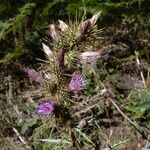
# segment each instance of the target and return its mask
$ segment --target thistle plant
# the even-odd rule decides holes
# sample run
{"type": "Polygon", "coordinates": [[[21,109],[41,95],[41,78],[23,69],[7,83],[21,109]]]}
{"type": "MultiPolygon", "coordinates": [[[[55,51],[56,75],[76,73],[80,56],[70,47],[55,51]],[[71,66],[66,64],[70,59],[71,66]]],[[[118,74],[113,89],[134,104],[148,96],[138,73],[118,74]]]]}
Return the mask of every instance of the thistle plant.
{"type": "MultiPolygon", "coordinates": [[[[52,38],[52,42],[50,43],[50,47],[44,43],[42,43],[43,51],[47,58],[47,62],[45,65],[44,71],[45,75],[49,74],[49,78],[38,72],[33,69],[26,68],[25,71],[30,78],[46,88],[44,90],[49,97],[49,99],[54,99],[57,104],[65,107],[67,106],[71,107],[71,104],[69,100],[73,98],[65,97],[72,93],[80,93],[85,90],[85,80],[82,75],[82,67],[82,63],[89,63],[96,62],[100,57],[100,52],[92,51],[87,51],[83,50],[81,46],[85,39],[87,34],[90,38],[90,33],[94,32],[93,28],[98,19],[100,15],[100,12],[91,17],[91,18],[81,22],[82,23],[73,23],[67,24],[61,20],[58,20],[58,24],[50,24],[48,32],[52,38]],[[74,73],[79,72],[81,73],[74,73]]],[[[54,108],[52,103],[49,101],[44,101],[39,104],[37,108],[37,113],[47,116],[52,112],[54,108]]],[[[95,34],[98,32],[96,30],[95,34]]]]}
{"type": "MultiPolygon", "coordinates": [[[[47,72],[44,74],[49,74],[50,78],[49,79],[45,77],[40,73],[36,71],[33,69],[25,69],[25,71],[31,79],[37,82],[41,85],[45,85],[45,87],[49,87],[48,89],[46,88],[48,95],[53,96],[52,99],[56,99],[54,100],[59,104],[64,105],[64,101],[69,98],[65,96],[67,95],[71,92],[75,93],[79,93],[85,89],[85,82],[83,76],[80,74],[82,74],[82,62],[87,63],[95,62],[96,60],[100,58],[100,52],[91,51],[83,52],[83,50],[80,46],[84,40],[87,34],[89,37],[93,27],[97,21],[100,15],[100,12],[91,17],[91,18],[81,22],[82,23],[73,23],[67,24],[61,20],[58,20],[58,25],[54,24],[49,25],[49,30],[47,31],[50,35],[52,39],[52,42],[50,43],[50,47],[44,43],[42,43],[43,51],[45,54],[47,58],[47,64],[44,72],[47,72]],[[50,88],[50,91],[53,93],[48,93],[50,88]],[[81,73],[75,73],[73,72],[81,72],[81,73]],[[54,93],[54,88],[56,89],[54,93]]],[[[49,106],[51,105],[45,101],[44,103],[39,105],[39,111],[41,107],[42,108],[42,112],[47,109],[46,105],[49,106]]],[[[71,102],[66,102],[69,103],[71,102]]]]}
{"type": "MultiPolygon", "coordinates": [[[[72,23],[68,24],[58,19],[58,25],[54,24],[49,25],[49,29],[48,32],[51,36],[52,42],[49,43],[50,47],[44,43],[42,43],[43,51],[45,54],[47,59],[44,65],[44,70],[45,76],[43,76],[38,72],[33,69],[27,69],[25,70],[30,78],[35,81],[43,85],[43,91],[47,98],[40,100],[35,110],[38,115],[51,119],[52,118],[57,118],[61,120],[66,120],[66,118],[70,118],[70,125],[74,123],[71,122],[73,116],[69,116],[73,113],[70,112],[72,107],[74,106],[74,102],[76,102],[76,96],[82,99],[82,95],[84,95],[84,91],[86,90],[85,85],[86,81],[83,75],[84,66],[81,62],[87,63],[96,62],[100,57],[100,52],[92,51],[87,52],[84,48],[83,50],[81,45],[82,45],[86,39],[87,34],[90,38],[90,33],[94,32],[93,28],[97,20],[101,13],[98,13],[90,19],[83,21],[80,23],[72,23]],[[55,117],[49,117],[54,113],[55,117]]],[[[57,126],[57,122],[55,125],[57,126]]]]}

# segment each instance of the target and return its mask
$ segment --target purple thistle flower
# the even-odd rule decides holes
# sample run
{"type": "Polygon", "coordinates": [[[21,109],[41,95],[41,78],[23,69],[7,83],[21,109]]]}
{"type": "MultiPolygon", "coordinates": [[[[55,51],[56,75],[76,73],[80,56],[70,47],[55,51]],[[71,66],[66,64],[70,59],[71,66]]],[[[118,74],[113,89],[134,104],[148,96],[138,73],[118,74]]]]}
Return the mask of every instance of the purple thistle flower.
{"type": "Polygon", "coordinates": [[[65,51],[61,50],[57,53],[56,58],[56,65],[59,69],[63,69],[64,67],[64,52],[65,51]]]}
{"type": "Polygon", "coordinates": [[[40,115],[47,117],[49,117],[54,110],[54,102],[53,102],[50,100],[43,100],[43,101],[39,103],[36,109],[37,114],[40,115]]]}
{"type": "Polygon", "coordinates": [[[77,74],[73,74],[73,75],[69,84],[69,89],[74,92],[77,93],[83,90],[85,85],[84,84],[84,80],[82,76],[83,75],[77,74]]]}
{"type": "Polygon", "coordinates": [[[23,70],[26,72],[29,77],[30,78],[35,81],[41,85],[43,85],[45,82],[46,81],[42,74],[34,70],[34,69],[27,68],[23,70]]]}

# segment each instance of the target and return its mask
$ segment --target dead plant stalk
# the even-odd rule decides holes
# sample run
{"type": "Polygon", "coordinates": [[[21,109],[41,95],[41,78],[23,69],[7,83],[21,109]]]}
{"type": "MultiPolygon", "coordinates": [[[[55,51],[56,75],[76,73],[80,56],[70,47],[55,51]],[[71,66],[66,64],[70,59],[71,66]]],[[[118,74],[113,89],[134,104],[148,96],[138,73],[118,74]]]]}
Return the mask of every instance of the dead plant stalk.
{"type": "Polygon", "coordinates": [[[144,88],[146,88],[146,85],[143,73],[141,69],[140,68],[140,61],[138,55],[139,57],[139,54],[136,50],[135,53],[137,64],[140,70],[140,73],[142,80],[144,88]]]}

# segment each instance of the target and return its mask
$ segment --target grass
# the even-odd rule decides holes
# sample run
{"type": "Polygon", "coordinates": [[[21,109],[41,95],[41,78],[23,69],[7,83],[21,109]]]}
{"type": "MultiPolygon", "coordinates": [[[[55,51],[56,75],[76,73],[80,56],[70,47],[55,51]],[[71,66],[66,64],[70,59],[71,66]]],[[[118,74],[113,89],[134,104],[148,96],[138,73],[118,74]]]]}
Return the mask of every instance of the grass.
{"type": "MultiPolygon", "coordinates": [[[[143,37],[147,37],[146,33],[141,28],[141,23],[139,26],[140,30],[135,31],[134,24],[130,28],[130,33],[123,34],[127,25],[123,23],[118,27],[109,28],[109,34],[107,34],[108,30],[104,29],[100,31],[96,30],[96,26],[92,27],[85,27],[83,34],[81,40],[77,41],[75,38],[77,31],[80,30],[80,23],[75,28],[71,22],[71,27],[58,42],[53,39],[50,46],[53,52],[47,61],[41,61],[41,68],[35,68],[46,74],[50,77],[43,87],[25,76],[22,63],[18,68],[17,60],[13,60],[14,66],[11,65],[12,61],[7,64],[1,65],[2,71],[0,75],[1,84],[0,89],[1,93],[0,110],[0,149],[24,149],[55,150],[59,149],[70,150],[109,150],[113,149],[122,150],[126,149],[130,150],[137,149],[143,149],[148,150],[150,143],[149,139],[150,133],[150,120],[149,79],[149,64],[147,58],[147,53],[141,53],[141,55],[137,55],[139,50],[149,49],[148,43],[143,44],[143,40],[133,34],[143,33],[143,37]],[[37,105],[43,98],[51,98],[57,105],[56,110],[47,118],[37,115],[35,109],[37,105]],[[85,81],[85,86],[84,90],[78,93],[71,92],[68,87],[71,77],[74,72],[81,73],[85,81]],[[86,51],[100,51],[101,57],[93,63],[81,63],[80,59],[80,54],[86,51]],[[60,68],[55,64],[57,60],[55,59],[60,49],[64,50],[65,56],[64,67],[60,68]],[[132,49],[138,43],[140,48],[132,49]]],[[[57,63],[62,63],[61,61],[57,63]]]]}

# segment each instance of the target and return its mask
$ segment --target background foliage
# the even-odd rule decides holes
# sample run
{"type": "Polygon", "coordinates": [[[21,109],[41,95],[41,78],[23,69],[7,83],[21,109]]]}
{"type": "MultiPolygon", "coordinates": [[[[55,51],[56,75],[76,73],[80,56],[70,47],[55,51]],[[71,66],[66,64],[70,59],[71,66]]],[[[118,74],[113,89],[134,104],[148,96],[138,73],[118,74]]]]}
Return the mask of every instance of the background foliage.
{"type": "Polygon", "coordinates": [[[32,46],[36,45],[43,33],[43,29],[47,28],[48,24],[58,19],[62,19],[64,20],[69,18],[67,17],[73,18],[77,13],[80,18],[85,12],[88,17],[89,16],[97,11],[102,10],[102,16],[100,22],[100,26],[105,26],[110,24],[114,25],[117,22],[123,18],[128,18],[136,20],[139,16],[149,16],[149,0],[122,0],[118,1],[114,0],[55,0],[51,1],[47,0],[42,1],[38,0],[23,0],[19,1],[15,0],[1,0],[0,5],[0,42],[1,48],[0,52],[1,56],[1,62],[8,60],[15,57],[16,49],[20,49],[19,53],[22,54],[24,50],[23,49],[26,44],[32,46]],[[4,55],[10,52],[9,57],[4,55]]]}

